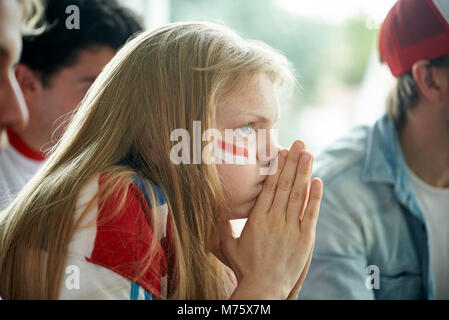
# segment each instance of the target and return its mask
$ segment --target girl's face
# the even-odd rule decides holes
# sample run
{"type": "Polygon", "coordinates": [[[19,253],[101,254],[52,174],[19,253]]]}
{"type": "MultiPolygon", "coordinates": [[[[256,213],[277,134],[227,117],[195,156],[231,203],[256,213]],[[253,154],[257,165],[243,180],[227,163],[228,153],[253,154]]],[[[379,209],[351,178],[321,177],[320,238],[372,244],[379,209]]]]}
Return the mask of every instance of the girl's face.
{"type": "Polygon", "coordinates": [[[217,109],[217,129],[221,131],[223,138],[225,129],[230,129],[244,138],[252,134],[258,139],[254,147],[257,152],[255,163],[245,164],[218,164],[217,168],[227,199],[231,206],[231,210],[224,213],[224,219],[236,219],[247,218],[258,196],[262,189],[263,183],[267,177],[266,173],[270,165],[269,161],[276,157],[278,148],[271,131],[279,116],[279,106],[272,82],[266,74],[260,74],[255,77],[243,88],[231,94],[217,109]],[[262,139],[261,130],[265,131],[266,138],[262,139]]]}

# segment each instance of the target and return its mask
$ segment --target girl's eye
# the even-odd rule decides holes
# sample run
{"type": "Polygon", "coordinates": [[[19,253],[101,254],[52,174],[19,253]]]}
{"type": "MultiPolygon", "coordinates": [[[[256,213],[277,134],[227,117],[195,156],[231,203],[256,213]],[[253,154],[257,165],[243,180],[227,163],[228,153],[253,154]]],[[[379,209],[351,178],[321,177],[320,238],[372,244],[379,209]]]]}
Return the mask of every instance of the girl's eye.
{"type": "Polygon", "coordinates": [[[237,129],[239,130],[245,135],[250,135],[252,131],[253,127],[252,129],[252,124],[249,123],[242,126],[237,129]]]}

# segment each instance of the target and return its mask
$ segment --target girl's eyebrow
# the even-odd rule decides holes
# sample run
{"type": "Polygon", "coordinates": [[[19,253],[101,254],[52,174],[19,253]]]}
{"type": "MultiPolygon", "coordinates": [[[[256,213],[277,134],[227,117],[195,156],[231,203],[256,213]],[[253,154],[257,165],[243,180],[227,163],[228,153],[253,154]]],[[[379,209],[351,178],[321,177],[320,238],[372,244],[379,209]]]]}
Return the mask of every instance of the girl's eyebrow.
{"type": "Polygon", "coordinates": [[[273,114],[273,116],[270,120],[270,115],[272,108],[268,107],[267,108],[261,107],[256,104],[251,103],[249,109],[246,105],[241,105],[233,104],[230,108],[222,109],[220,110],[224,113],[226,109],[226,118],[230,117],[234,119],[235,118],[241,116],[249,116],[257,118],[261,121],[268,122],[276,122],[280,119],[280,114],[279,105],[277,105],[276,110],[273,114]]]}
{"type": "MultiPolygon", "coordinates": [[[[271,121],[276,122],[279,120],[280,116],[279,112],[276,112],[276,117],[275,115],[274,119],[270,119],[270,118],[266,116],[266,112],[260,111],[258,110],[254,112],[246,112],[244,111],[240,114],[247,116],[251,116],[257,118],[262,121],[266,122],[270,122],[271,121]],[[257,112],[258,111],[260,112],[257,112]]],[[[236,116],[235,114],[232,116],[236,116]]]]}
{"type": "Polygon", "coordinates": [[[250,117],[255,120],[251,122],[270,122],[270,119],[262,115],[260,115],[248,112],[231,112],[233,113],[229,113],[226,117],[226,119],[231,120],[234,122],[248,122],[248,119],[241,119],[250,117]]]}

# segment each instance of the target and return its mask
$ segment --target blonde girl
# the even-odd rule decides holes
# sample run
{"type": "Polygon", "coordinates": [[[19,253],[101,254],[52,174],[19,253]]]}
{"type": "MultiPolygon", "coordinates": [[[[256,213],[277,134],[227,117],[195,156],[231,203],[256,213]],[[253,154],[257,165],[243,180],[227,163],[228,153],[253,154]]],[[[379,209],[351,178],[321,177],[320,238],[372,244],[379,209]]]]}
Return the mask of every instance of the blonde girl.
{"type": "MultiPolygon", "coordinates": [[[[26,186],[11,205],[0,215],[0,295],[5,299],[276,299],[295,298],[306,274],[312,253],[322,188],[321,180],[315,179],[309,186],[313,158],[297,140],[290,150],[281,150],[268,157],[258,153],[256,164],[175,164],[169,156],[175,143],[170,138],[172,131],[181,128],[193,135],[193,121],[201,121],[202,129],[235,130],[244,136],[259,129],[271,130],[279,116],[279,106],[274,89],[277,84],[288,83],[293,79],[286,59],[264,44],[244,40],[224,27],[207,23],[176,23],[137,36],[122,48],[97,79],[82,102],[62,138],[53,150],[48,162],[26,186]],[[229,219],[249,218],[240,237],[233,238],[229,219]],[[272,168],[278,164],[271,174],[260,174],[262,168],[272,168]]],[[[268,136],[265,147],[278,149],[272,137],[268,136]]]]}

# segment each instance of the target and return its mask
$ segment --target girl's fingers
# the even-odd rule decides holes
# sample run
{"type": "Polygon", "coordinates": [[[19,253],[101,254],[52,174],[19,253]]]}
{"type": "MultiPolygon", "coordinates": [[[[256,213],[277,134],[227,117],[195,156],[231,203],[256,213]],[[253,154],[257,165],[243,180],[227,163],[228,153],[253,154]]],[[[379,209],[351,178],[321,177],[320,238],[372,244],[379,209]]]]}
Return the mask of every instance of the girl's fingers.
{"type": "Polygon", "coordinates": [[[279,152],[278,157],[276,161],[277,165],[276,173],[268,176],[264,182],[262,191],[259,195],[255,204],[252,212],[261,212],[266,213],[271,207],[272,203],[276,190],[279,177],[282,170],[284,166],[287,153],[286,149],[279,152]]]}
{"type": "Polygon", "coordinates": [[[272,206],[275,212],[281,213],[285,213],[287,206],[293,183],[294,182],[300,153],[304,150],[304,144],[300,141],[296,141],[293,145],[288,154],[285,165],[280,174],[277,187],[272,206]]]}
{"type": "Polygon", "coordinates": [[[309,184],[311,178],[312,172],[312,166],[313,160],[312,155],[308,152],[303,152],[300,157],[300,158],[296,173],[296,176],[290,195],[287,208],[287,215],[286,217],[287,221],[299,221],[300,216],[306,205],[308,200],[309,184]]]}
{"type": "Polygon", "coordinates": [[[308,203],[302,220],[300,224],[301,232],[312,237],[315,235],[316,225],[319,213],[323,190],[323,185],[322,181],[318,178],[314,178],[311,185],[308,203]]]}

